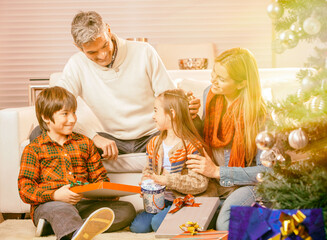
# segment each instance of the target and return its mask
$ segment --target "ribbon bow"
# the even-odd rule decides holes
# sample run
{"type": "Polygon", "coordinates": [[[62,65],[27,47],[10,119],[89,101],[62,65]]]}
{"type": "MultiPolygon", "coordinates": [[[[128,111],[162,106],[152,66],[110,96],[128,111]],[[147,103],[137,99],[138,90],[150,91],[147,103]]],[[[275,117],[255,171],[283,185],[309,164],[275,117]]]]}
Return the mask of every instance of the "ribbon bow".
{"type": "Polygon", "coordinates": [[[174,199],[173,203],[175,206],[176,207],[168,212],[170,213],[174,213],[178,211],[183,207],[198,207],[202,204],[200,203],[195,203],[194,196],[190,194],[189,194],[182,198],[178,198],[174,199]]]}
{"type": "Polygon", "coordinates": [[[281,233],[280,233],[273,237],[268,240],[278,240],[282,239],[283,240],[293,233],[298,236],[305,240],[312,240],[305,228],[301,223],[305,220],[306,216],[299,210],[298,209],[297,213],[292,215],[292,216],[282,212],[279,218],[280,222],[282,223],[282,227],[280,229],[281,233]]]}
{"type": "Polygon", "coordinates": [[[180,225],[180,229],[181,229],[186,232],[188,232],[192,235],[196,234],[197,233],[199,232],[197,231],[203,231],[203,227],[200,227],[197,222],[193,222],[189,221],[184,224],[180,225]]]}
{"type": "Polygon", "coordinates": [[[85,183],[81,181],[76,181],[76,183],[72,183],[71,182],[70,187],[81,186],[89,184],[90,183],[86,182],[85,183]]]}

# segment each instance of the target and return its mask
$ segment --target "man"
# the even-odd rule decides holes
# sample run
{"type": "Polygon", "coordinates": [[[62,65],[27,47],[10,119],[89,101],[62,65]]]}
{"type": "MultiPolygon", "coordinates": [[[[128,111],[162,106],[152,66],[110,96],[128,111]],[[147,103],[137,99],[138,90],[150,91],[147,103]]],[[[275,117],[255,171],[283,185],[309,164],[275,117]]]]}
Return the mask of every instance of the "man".
{"type": "MultiPolygon", "coordinates": [[[[74,41],[80,52],[73,55],[67,63],[63,71],[63,78],[54,84],[66,88],[76,96],[80,96],[92,110],[103,126],[107,133],[97,133],[85,129],[85,135],[92,139],[97,147],[103,150],[102,158],[115,159],[119,153],[145,152],[146,143],[158,132],[152,119],[154,98],[164,91],[175,87],[160,58],[152,46],[146,43],[127,41],[116,36],[104,22],[99,14],[93,11],[77,13],[72,22],[71,31],[74,41]]],[[[199,99],[195,99],[190,92],[193,99],[190,103],[191,114],[196,115],[200,105],[199,99]]]]}

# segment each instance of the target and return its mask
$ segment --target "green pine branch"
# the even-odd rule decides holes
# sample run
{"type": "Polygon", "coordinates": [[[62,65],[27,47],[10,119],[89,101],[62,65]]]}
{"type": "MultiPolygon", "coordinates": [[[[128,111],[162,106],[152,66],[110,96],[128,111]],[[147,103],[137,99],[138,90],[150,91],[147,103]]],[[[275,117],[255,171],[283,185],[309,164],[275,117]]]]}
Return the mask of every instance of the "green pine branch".
{"type": "MultiPolygon", "coordinates": [[[[257,194],[264,199],[269,201],[273,204],[271,208],[282,209],[300,209],[323,208],[325,227],[326,229],[327,223],[327,168],[318,167],[310,161],[292,163],[289,167],[281,164],[276,164],[270,172],[265,173],[262,182],[257,185],[257,194]]],[[[326,156],[324,161],[327,161],[326,156]]]]}

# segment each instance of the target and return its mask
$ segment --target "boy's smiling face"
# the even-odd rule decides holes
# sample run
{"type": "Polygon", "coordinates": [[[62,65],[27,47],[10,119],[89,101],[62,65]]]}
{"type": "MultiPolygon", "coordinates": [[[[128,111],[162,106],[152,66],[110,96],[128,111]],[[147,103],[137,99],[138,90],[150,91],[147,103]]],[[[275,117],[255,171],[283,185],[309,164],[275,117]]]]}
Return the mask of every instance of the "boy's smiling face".
{"type": "Polygon", "coordinates": [[[64,139],[73,132],[73,128],[77,120],[76,113],[72,110],[61,109],[53,114],[53,122],[49,119],[44,119],[49,129],[48,133],[50,137],[54,140],[64,139]]]}

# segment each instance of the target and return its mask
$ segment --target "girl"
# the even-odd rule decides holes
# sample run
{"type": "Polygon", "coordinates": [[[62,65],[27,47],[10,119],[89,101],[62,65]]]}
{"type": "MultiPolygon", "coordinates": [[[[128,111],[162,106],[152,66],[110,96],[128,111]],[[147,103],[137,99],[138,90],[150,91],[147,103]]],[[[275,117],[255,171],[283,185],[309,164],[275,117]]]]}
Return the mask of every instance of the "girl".
{"type": "Polygon", "coordinates": [[[238,48],[234,48],[224,52],[216,58],[212,73],[212,85],[204,91],[204,100],[205,104],[204,115],[204,140],[212,149],[214,164],[210,157],[205,153],[205,156],[188,155],[187,167],[195,172],[217,180],[218,190],[219,197],[226,198],[221,208],[216,224],[218,230],[228,230],[231,205],[250,205],[255,202],[255,194],[253,190],[253,186],[256,182],[256,175],[260,172],[265,171],[265,167],[262,166],[258,156],[255,141],[256,136],[265,119],[266,111],[265,105],[261,95],[261,89],[257,64],[255,58],[247,49],[238,48]]]}
{"type": "Polygon", "coordinates": [[[204,176],[186,168],[185,162],[187,154],[204,154],[203,146],[203,141],[194,126],[188,108],[188,99],[183,90],[179,89],[165,91],[156,98],[154,106],[154,113],[153,118],[160,133],[161,134],[151,139],[147,146],[148,163],[143,172],[142,181],[146,179],[151,179],[156,183],[166,186],[165,199],[165,209],[156,214],[148,213],[144,211],[137,215],[130,228],[132,232],[141,233],[156,231],[160,225],[170,208],[175,197],[188,194],[197,195],[205,192],[207,196],[216,196],[215,187],[212,191],[207,191],[209,179],[204,176]]]}

